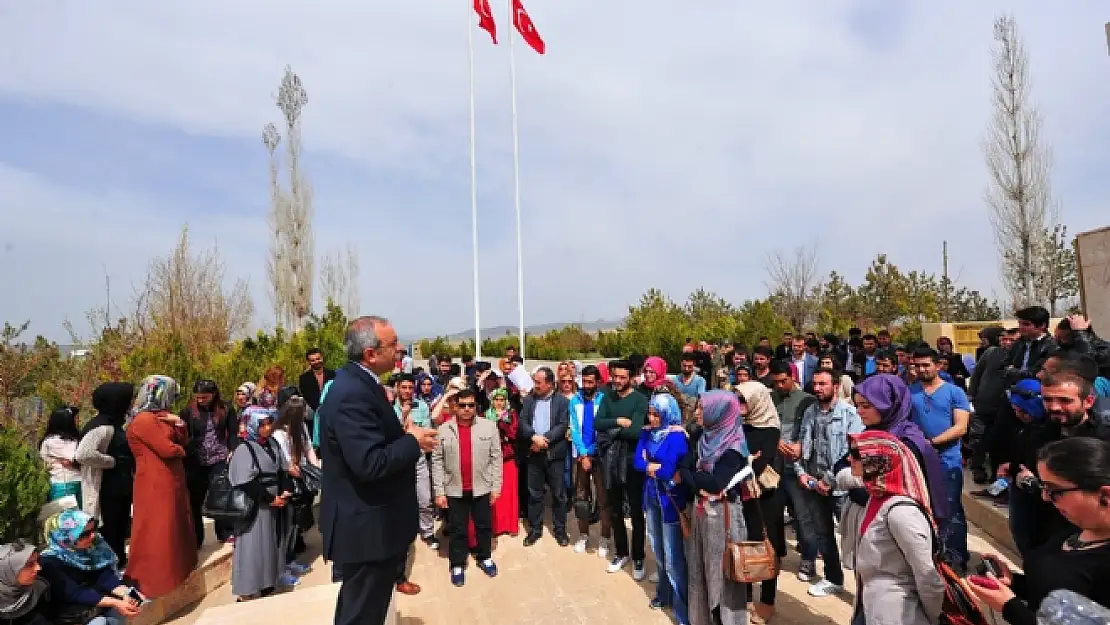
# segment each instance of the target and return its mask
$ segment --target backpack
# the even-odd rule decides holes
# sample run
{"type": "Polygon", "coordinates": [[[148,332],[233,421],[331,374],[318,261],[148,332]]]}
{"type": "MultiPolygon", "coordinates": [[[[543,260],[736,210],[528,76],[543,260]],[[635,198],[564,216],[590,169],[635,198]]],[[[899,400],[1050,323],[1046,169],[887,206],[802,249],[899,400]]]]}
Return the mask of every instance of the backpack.
{"type": "MultiPolygon", "coordinates": [[[[939,621],[939,625],[989,625],[976,600],[968,584],[943,558],[943,545],[931,523],[932,553],[934,564],[945,586],[945,596],[939,621]]],[[[913,506],[929,519],[928,514],[917,501],[897,501],[887,509],[887,514],[898,506],[913,506]]]]}

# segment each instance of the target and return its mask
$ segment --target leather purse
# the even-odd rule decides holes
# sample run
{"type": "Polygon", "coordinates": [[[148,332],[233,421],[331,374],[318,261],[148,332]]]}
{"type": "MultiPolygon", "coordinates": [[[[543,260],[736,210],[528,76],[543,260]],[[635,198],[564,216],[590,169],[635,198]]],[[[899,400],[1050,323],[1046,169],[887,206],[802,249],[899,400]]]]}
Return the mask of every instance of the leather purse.
{"type": "Polygon", "coordinates": [[[726,578],[737,583],[752,583],[766,581],[777,577],[779,570],[779,560],[769,539],[764,518],[757,498],[753,501],[760,518],[760,522],[763,529],[763,539],[759,541],[733,541],[731,537],[731,506],[727,499],[723,501],[726,542],[723,559],[723,569],[726,578]]]}
{"type": "MultiPolygon", "coordinates": [[[[251,527],[257,514],[257,502],[241,489],[231,484],[227,467],[212,476],[205,498],[202,504],[202,514],[218,522],[225,523],[232,527],[235,535],[239,535],[251,527]]],[[[244,443],[251,455],[257,468],[258,460],[253,449],[249,443],[244,443]]]]}
{"type": "Polygon", "coordinates": [[[758,477],[759,485],[766,490],[773,490],[778,488],[781,478],[780,474],[773,469],[770,465],[767,465],[758,477]]]}

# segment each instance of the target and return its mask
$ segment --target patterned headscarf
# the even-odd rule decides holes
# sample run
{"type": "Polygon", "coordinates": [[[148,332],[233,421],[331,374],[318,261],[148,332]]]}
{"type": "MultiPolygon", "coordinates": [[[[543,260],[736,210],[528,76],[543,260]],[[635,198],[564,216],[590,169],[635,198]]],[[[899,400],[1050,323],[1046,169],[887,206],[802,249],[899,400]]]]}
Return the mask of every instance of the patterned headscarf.
{"type": "Polygon", "coordinates": [[[49,585],[43,577],[37,576],[30,586],[21,586],[18,581],[19,574],[35,552],[34,548],[30,545],[19,543],[0,545],[0,620],[17,620],[31,612],[42,598],[49,596],[49,585]]]}
{"type": "Polygon", "coordinates": [[[872,498],[883,499],[893,496],[903,496],[912,499],[922,507],[935,529],[936,523],[932,516],[929,491],[922,471],[916,458],[906,445],[894,435],[883,431],[870,430],[856,435],[849,435],[850,446],[858,452],[863,471],[862,481],[872,498]]]}
{"type": "Polygon", "coordinates": [[[653,356],[644,360],[644,370],[650,369],[656,373],[656,378],[654,382],[648,383],[645,378],[644,385],[648,388],[653,390],[658,386],[667,383],[667,369],[666,362],[661,357],[653,356]]]}
{"type": "Polygon", "coordinates": [[[682,413],[676,400],[673,396],[667,393],[659,393],[652,396],[648,407],[654,410],[660,417],[660,426],[651,431],[652,440],[656,443],[662,442],[669,433],[672,426],[682,426],[682,413]]]}
{"type": "Polygon", "coordinates": [[[245,409],[240,417],[241,422],[245,423],[248,440],[257,442],[260,440],[259,435],[259,430],[266,421],[273,423],[276,419],[278,413],[276,409],[257,406],[250,406],[245,409]]]}
{"type": "Polygon", "coordinates": [[[48,546],[43,552],[43,556],[54,558],[71,567],[87,571],[97,571],[111,566],[114,570],[118,561],[117,555],[102,537],[96,532],[91,546],[86,549],[78,549],[76,544],[91,522],[95,529],[95,520],[88,514],[78,509],[68,509],[49,518],[44,527],[44,533],[48,546]]]}
{"type": "Polygon", "coordinates": [[[490,402],[490,406],[485,413],[486,418],[493,421],[503,420],[507,422],[511,420],[510,411],[511,409],[508,404],[508,400],[509,394],[507,388],[497,388],[488,394],[488,398],[490,402]],[[506,402],[505,410],[502,414],[498,414],[493,404],[494,400],[499,397],[504,398],[506,402]]]}
{"type": "Polygon", "coordinates": [[[703,433],[698,444],[699,468],[703,471],[712,471],[717,461],[726,451],[733,450],[747,457],[749,453],[739,416],[739,403],[736,395],[727,391],[714,390],[700,394],[699,399],[702,410],[703,433]]]}
{"type": "Polygon", "coordinates": [[[780,428],[781,424],[779,416],[769,389],[763,383],[756,381],[749,381],[736,384],[733,390],[742,396],[748,408],[748,413],[743,418],[744,423],[757,428],[780,428]]]}
{"type": "Polygon", "coordinates": [[[437,383],[434,377],[424,372],[422,372],[415,377],[415,396],[422,400],[430,406],[436,402],[443,393],[442,386],[437,383]],[[432,391],[428,394],[424,394],[422,390],[423,386],[423,381],[427,379],[432,381],[432,391]]]}
{"type": "Polygon", "coordinates": [[[150,375],[143,379],[138,388],[137,396],[134,401],[129,415],[131,419],[143,412],[150,412],[154,413],[168,411],[177,400],[179,396],[179,387],[177,382],[172,378],[162,375],[150,375]]]}

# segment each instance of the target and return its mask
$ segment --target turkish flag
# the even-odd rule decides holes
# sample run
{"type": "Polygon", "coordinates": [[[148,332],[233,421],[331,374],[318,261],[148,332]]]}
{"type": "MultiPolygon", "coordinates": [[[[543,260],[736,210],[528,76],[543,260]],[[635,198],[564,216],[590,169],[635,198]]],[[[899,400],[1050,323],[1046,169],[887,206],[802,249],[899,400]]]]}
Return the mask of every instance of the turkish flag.
{"type": "Polygon", "coordinates": [[[493,43],[497,44],[496,24],[492,14],[489,0],[474,0],[474,9],[479,18],[479,27],[487,31],[490,35],[493,43]]]}
{"type": "Polygon", "coordinates": [[[545,54],[545,44],[535,27],[533,22],[523,6],[521,0],[512,0],[513,14],[513,24],[524,39],[538,54],[545,54]]]}

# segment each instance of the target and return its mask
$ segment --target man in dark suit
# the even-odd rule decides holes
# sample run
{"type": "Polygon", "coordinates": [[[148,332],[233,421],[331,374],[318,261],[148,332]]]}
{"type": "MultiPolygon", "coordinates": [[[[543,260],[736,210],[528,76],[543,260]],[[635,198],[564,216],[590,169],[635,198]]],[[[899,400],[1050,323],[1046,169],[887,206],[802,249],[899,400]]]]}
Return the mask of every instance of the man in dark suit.
{"type": "Polygon", "coordinates": [[[387,320],[377,317],[360,317],[350,323],[344,340],[349,361],[337,374],[319,414],[323,475],[320,528],[323,536],[323,556],[336,563],[343,581],[336,606],[335,625],[383,625],[386,621],[393,588],[419,527],[415,484],[417,459],[436,447],[436,431],[400,421],[387,399],[378,376],[392,370],[398,343],[396,332],[387,320]]]}
{"type": "Polygon", "coordinates": [[[793,338],[793,333],[788,331],[789,332],[784,332],[782,336],[783,342],[776,347],[774,353],[775,359],[782,360],[789,360],[792,354],[793,338]]]}
{"type": "Polygon", "coordinates": [[[321,393],[325,384],[335,378],[336,374],[335,370],[327,369],[324,365],[324,356],[319,348],[314,347],[307,350],[306,359],[309,369],[300,375],[298,385],[301,395],[313,413],[306,416],[306,425],[311,433],[313,429],[313,420],[316,412],[319,408],[321,393]]]}
{"type": "Polygon", "coordinates": [[[566,526],[568,507],[564,478],[565,460],[569,445],[566,437],[569,421],[568,410],[569,402],[567,398],[554,392],[554,373],[549,367],[540,367],[533,376],[534,388],[524,400],[520,416],[518,436],[522,443],[529,445],[529,452],[526,468],[527,476],[529,532],[524,540],[525,546],[532,546],[542,535],[545,486],[551,490],[553,503],[552,520],[556,541],[561,546],[567,546],[569,542],[566,526]]]}

